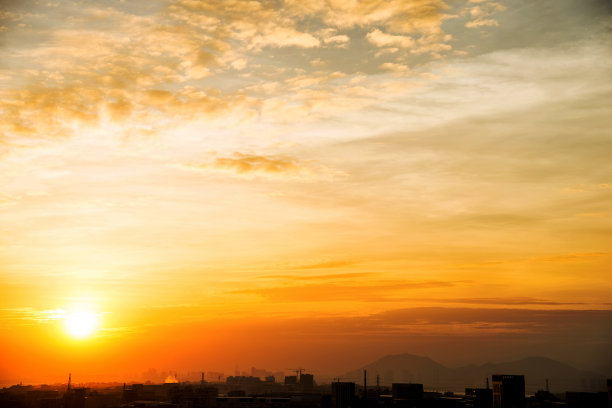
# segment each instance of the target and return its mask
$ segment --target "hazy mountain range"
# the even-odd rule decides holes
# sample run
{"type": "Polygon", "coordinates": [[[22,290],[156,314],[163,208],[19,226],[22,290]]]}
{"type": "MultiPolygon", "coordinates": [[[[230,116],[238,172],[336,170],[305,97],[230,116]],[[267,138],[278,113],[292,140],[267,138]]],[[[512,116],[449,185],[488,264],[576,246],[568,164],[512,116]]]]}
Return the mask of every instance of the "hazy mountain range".
{"type": "Polygon", "coordinates": [[[378,374],[381,385],[386,385],[396,382],[406,382],[423,383],[426,389],[461,391],[466,387],[486,387],[486,379],[491,379],[492,374],[520,374],[525,375],[526,393],[532,393],[540,389],[545,389],[548,378],[550,392],[577,391],[605,391],[605,375],[590,371],[581,370],[564,363],[544,357],[529,357],[515,361],[500,363],[489,363],[481,365],[469,365],[453,368],[446,367],[426,357],[409,354],[398,354],[386,356],[365,366],[345,374],[344,378],[360,383],[363,382],[363,369],[367,370],[368,385],[375,385],[378,374]]]}

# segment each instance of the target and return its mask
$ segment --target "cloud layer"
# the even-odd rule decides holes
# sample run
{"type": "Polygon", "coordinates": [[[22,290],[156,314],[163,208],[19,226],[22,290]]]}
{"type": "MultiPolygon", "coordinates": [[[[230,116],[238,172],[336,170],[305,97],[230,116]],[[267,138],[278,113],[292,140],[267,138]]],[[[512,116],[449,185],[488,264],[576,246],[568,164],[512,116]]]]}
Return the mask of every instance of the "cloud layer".
{"type": "MultiPolygon", "coordinates": [[[[173,347],[182,353],[160,357],[163,364],[197,370],[250,356],[263,366],[265,356],[274,355],[279,368],[294,364],[294,346],[328,369],[366,355],[376,359],[381,349],[403,352],[410,346],[421,353],[451,357],[448,339],[456,340],[467,358],[484,360],[504,350],[515,356],[520,350],[562,356],[579,349],[577,360],[592,361],[609,343],[612,181],[610,166],[611,95],[610,4],[599,0],[490,1],[395,0],[171,1],[96,2],[71,0],[53,3],[3,2],[0,6],[0,347],[13,357],[9,365],[29,370],[42,358],[55,370],[67,361],[104,370],[109,363],[143,364],[151,353],[173,347]],[[77,352],[58,325],[57,313],[85,300],[104,316],[102,335],[92,340],[96,353],[77,352]],[[127,350],[124,359],[107,357],[112,350],[127,350]],[[205,344],[220,356],[204,356],[205,344]],[[255,331],[269,337],[252,338],[255,331]]],[[[9,371],[8,363],[0,362],[0,378],[9,371]]]]}

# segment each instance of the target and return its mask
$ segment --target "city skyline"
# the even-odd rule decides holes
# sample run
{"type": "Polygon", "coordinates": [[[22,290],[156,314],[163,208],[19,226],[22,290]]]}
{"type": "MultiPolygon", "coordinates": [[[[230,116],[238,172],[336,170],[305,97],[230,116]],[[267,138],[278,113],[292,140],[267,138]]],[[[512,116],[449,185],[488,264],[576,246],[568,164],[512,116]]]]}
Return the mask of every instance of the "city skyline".
{"type": "Polygon", "coordinates": [[[612,165],[611,3],[606,0],[265,0],[1,1],[0,2],[0,353],[0,383],[43,382],[64,378],[67,372],[103,379],[154,368],[193,372],[205,367],[230,373],[233,366],[315,367],[325,373],[354,369],[389,354],[414,353],[455,366],[543,356],[585,368],[612,366],[612,165]]]}
{"type": "Polygon", "coordinates": [[[264,408],[317,407],[324,408],[385,407],[434,408],[438,407],[465,408],[539,408],[544,407],[593,408],[609,408],[612,401],[612,380],[607,380],[607,391],[552,393],[547,389],[528,396],[525,386],[525,377],[521,375],[493,375],[493,387],[479,388],[467,387],[459,393],[449,391],[443,392],[428,390],[420,383],[394,383],[390,386],[360,386],[354,382],[336,381],[323,385],[315,384],[311,375],[304,375],[297,384],[294,377],[279,383],[270,378],[263,382],[250,377],[238,377],[224,383],[175,383],[91,384],[87,387],[72,385],[70,376],[66,384],[44,385],[38,387],[18,385],[0,390],[0,404],[9,407],[16,406],[26,408],[47,407],[51,408],[116,407],[129,407],[172,408],[194,406],[200,408],[251,408],[255,407],[264,408]]]}

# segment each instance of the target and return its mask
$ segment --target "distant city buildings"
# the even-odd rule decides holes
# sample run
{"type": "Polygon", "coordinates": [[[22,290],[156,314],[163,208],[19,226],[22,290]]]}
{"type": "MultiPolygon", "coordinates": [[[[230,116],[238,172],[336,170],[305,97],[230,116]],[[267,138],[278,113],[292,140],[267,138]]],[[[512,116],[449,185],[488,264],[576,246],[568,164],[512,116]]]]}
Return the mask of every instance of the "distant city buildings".
{"type": "Polygon", "coordinates": [[[70,384],[58,387],[46,386],[35,387],[18,385],[0,390],[0,408],[494,408],[612,408],[612,380],[607,380],[607,391],[551,393],[548,389],[538,391],[533,395],[525,396],[525,377],[521,375],[492,375],[492,389],[486,388],[465,388],[464,394],[426,390],[421,383],[393,383],[390,387],[379,384],[368,386],[364,378],[363,385],[352,382],[336,381],[330,384],[317,385],[314,375],[298,372],[299,376],[287,376],[284,382],[276,382],[274,378],[262,378],[251,376],[229,376],[225,382],[219,382],[212,385],[202,379],[206,377],[200,372],[200,380],[191,382],[130,384],[86,387],[81,385],[74,387],[70,384]]]}
{"type": "Polygon", "coordinates": [[[422,398],[424,391],[423,384],[399,383],[392,383],[392,398],[395,400],[401,399],[412,400],[417,400],[422,398]]]}
{"type": "Polygon", "coordinates": [[[287,385],[296,385],[298,382],[298,380],[297,376],[285,376],[284,379],[284,384],[287,385]]]}

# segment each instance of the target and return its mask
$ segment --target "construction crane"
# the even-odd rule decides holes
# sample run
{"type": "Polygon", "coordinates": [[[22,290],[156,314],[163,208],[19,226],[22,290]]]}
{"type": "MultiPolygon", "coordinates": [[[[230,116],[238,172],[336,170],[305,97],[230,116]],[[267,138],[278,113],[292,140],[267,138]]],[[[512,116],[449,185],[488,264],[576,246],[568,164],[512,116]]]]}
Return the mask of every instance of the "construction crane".
{"type": "Polygon", "coordinates": [[[294,371],[298,380],[299,381],[303,372],[304,372],[308,369],[304,368],[287,368],[287,370],[294,371]]]}

